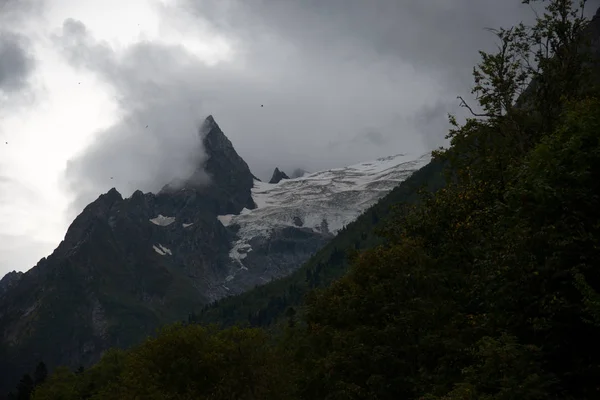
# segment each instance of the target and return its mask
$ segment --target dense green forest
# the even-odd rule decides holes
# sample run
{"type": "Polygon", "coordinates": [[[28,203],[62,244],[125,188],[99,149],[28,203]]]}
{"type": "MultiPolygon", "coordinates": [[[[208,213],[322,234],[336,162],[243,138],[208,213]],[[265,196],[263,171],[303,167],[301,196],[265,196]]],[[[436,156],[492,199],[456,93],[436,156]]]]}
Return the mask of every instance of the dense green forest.
{"type": "Polygon", "coordinates": [[[476,106],[460,100],[473,115],[460,125],[451,116],[450,147],[435,152],[438,165],[446,165],[446,184],[439,190],[421,190],[419,201],[404,201],[392,214],[366,213],[352,229],[371,231],[375,225],[384,237],[379,241],[370,233],[357,245],[353,242],[326,248],[293,277],[244,296],[246,304],[237,310],[231,298],[191,319],[195,321],[225,319],[225,326],[240,321],[263,327],[283,315],[277,329],[208,326],[184,323],[166,327],[155,337],[132,349],[108,351],[99,363],[88,370],[73,372],[61,367],[32,389],[34,400],[57,399],[436,399],[600,399],[600,231],[600,92],[595,83],[600,74],[591,52],[581,50],[586,44],[586,22],[581,16],[581,6],[569,0],[546,0],[546,12],[532,25],[497,30],[498,52],[481,54],[481,63],[474,68],[476,106]],[[298,295],[290,294],[295,283],[298,295]],[[267,304],[275,298],[281,305],[267,304]],[[343,251],[352,250],[348,259],[343,251]]]}

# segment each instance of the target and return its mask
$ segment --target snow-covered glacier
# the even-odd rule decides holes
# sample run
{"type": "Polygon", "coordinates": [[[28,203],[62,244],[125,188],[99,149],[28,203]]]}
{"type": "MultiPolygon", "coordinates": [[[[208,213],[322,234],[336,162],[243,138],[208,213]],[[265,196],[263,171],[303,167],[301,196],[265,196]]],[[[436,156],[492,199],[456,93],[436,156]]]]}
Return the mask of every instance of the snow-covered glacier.
{"type": "Polygon", "coordinates": [[[328,241],[335,234],[413,173],[431,161],[431,153],[420,155],[400,154],[354,165],[309,174],[293,179],[284,179],[274,185],[256,180],[251,194],[257,206],[254,210],[245,209],[238,215],[222,215],[217,218],[235,234],[230,254],[231,261],[230,272],[222,287],[231,293],[246,290],[249,286],[289,274],[328,241]]]}

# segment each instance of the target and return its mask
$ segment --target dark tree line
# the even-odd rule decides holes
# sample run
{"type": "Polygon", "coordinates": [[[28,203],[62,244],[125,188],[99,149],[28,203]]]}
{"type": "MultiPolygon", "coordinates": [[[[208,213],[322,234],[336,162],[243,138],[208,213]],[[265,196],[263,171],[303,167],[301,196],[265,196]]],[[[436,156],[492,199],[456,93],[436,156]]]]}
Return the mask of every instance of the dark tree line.
{"type": "Polygon", "coordinates": [[[44,362],[41,362],[37,365],[32,377],[30,374],[24,374],[20,380],[18,384],[14,393],[13,392],[9,393],[8,398],[10,400],[29,400],[33,392],[36,387],[42,384],[46,381],[48,375],[48,371],[46,366],[44,362]]]}

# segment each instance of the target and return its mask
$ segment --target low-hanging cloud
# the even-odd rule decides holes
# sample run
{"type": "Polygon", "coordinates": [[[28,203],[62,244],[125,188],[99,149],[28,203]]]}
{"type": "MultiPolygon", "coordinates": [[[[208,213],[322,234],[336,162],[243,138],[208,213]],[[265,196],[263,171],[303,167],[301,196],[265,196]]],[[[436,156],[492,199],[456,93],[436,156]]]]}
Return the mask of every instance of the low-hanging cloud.
{"type": "Polygon", "coordinates": [[[188,69],[193,61],[181,48],[140,43],[120,55],[106,44],[94,40],[81,21],[68,20],[64,23],[62,35],[55,38],[73,65],[92,70],[109,82],[120,110],[119,120],[109,128],[96,134],[95,139],[81,155],[69,161],[66,173],[68,183],[75,196],[73,209],[78,212],[101,192],[116,186],[125,196],[138,189],[145,191],[156,191],[169,182],[188,177],[205,157],[198,134],[200,125],[206,114],[202,109],[201,94],[179,76],[191,75],[188,69]]]}

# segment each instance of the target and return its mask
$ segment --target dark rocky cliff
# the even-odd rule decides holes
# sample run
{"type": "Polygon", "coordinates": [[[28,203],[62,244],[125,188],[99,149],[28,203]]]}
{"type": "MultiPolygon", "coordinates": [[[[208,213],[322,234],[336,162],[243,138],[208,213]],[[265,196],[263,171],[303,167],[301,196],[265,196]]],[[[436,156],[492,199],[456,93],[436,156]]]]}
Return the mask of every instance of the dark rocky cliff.
{"type": "Polygon", "coordinates": [[[0,280],[0,295],[2,294],[12,287],[19,281],[23,274],[22,272],[12,271],[7,274],[2,278],[0,280]]]}
{"type": "Polygon", "coordinates": [[[275,169],[270,180],[269,179],[269,183],[274,184],[278,183],[283,179],[291,179],[284,173],[286,172],[281,171],[277,168],[275,168],[275,169]]]}
{"type": "Polygon", "coordinates": [[[243,208],[251,209],[256,208],[251,194],[254,178],[247,164],[236,152],[231,142],[224,134],[212,116],[208,116],[201,127],[200,131],[207,160],[199,166],[192,176],[181,182],[175,182],[164,187],[158,194],[170,196],[180,191],[188,192],[192,191],[198,194],[205,208],[218,215],[239,213],[243,208]]]}

